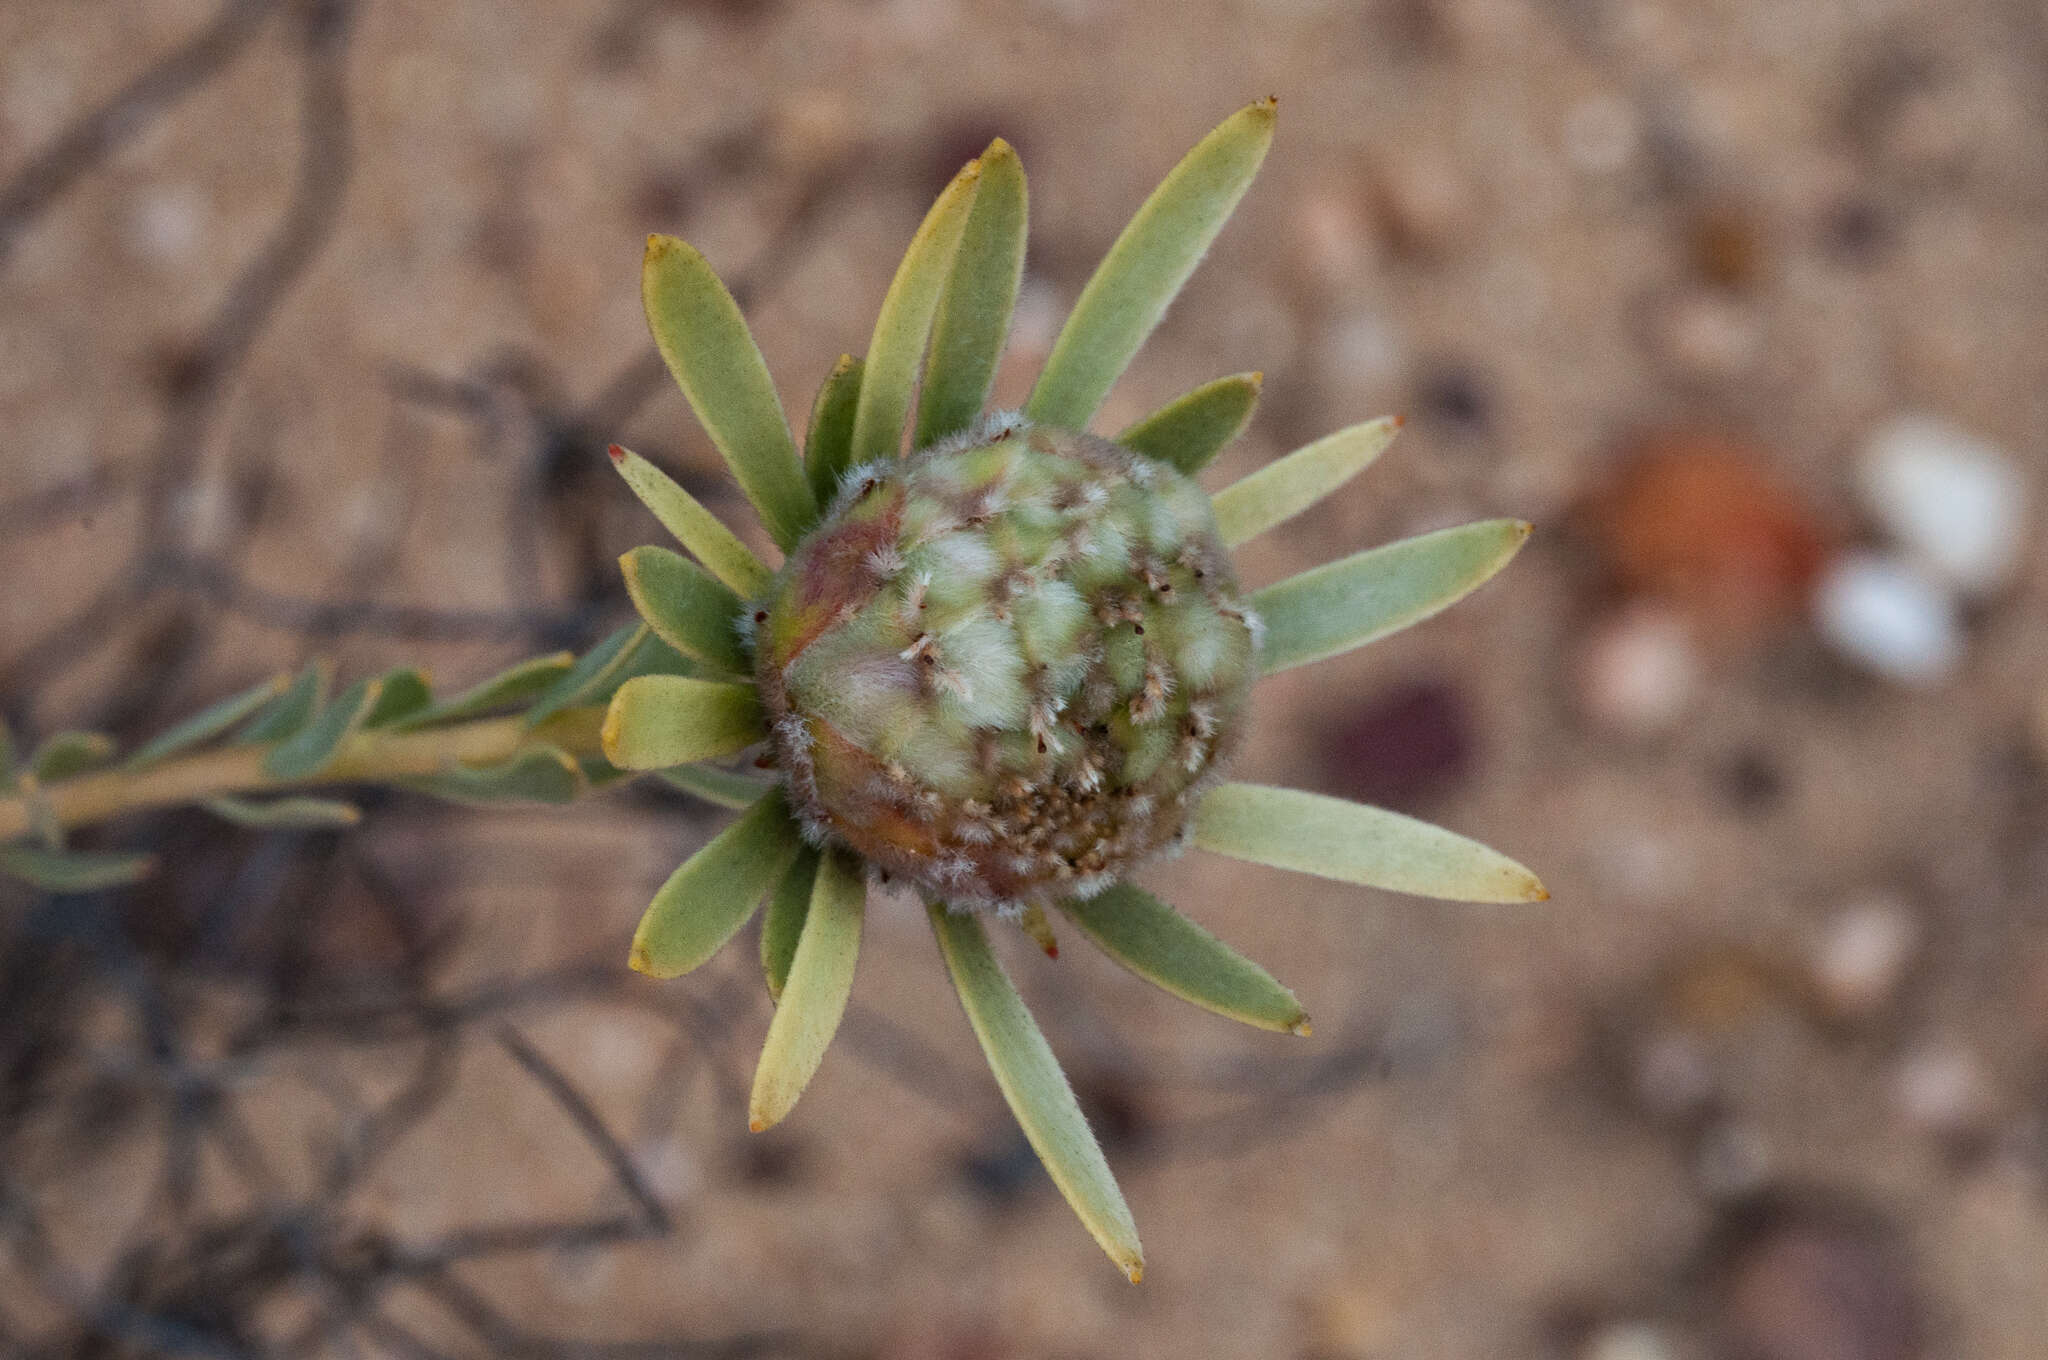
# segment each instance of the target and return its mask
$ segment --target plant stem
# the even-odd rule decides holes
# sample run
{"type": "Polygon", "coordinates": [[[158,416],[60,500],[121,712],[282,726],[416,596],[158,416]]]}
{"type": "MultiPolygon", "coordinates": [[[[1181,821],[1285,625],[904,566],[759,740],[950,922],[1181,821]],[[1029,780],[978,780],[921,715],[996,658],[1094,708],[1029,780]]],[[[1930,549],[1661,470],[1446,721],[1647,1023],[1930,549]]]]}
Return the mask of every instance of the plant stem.
{"type": "Polygon", "coordinates": [[[207,750],[138,771],[115,769],[85,774],[40,788],[32,795],[0,799],[0,844],[20,836],[43,824],[41,812],[63,829],[96,823],[136,810],[199,802],[222,795],[278,792],[324,785],[382,783],[443,773],[456,766],[486,766],[506,761],[528,746],[546,743],[579,758],[602,757],[599,734],[603,708],[567,709],[530,728],[520,716],[484,719],[413,732],[362,732],[348,739],[326,767],[310,778],[283,781],[265,774],[264,765],[273,744],[244,745],[207,750]]]}

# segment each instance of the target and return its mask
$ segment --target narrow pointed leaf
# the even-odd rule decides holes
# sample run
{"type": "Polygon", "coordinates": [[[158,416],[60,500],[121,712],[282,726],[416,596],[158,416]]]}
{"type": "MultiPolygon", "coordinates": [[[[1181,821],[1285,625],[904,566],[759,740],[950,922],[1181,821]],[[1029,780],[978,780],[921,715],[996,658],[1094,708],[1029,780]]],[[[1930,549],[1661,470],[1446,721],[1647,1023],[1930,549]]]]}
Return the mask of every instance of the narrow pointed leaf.
{"type": "Polygon", "coordinates": [[[426,675],[418,669],[405,667],[386,672],[381,678],[381,688],[377,701],[363,723],[366,728],[379,728],[393,725],[427,711],[432,705],[430,683],[426,675]]]}
{"type": "Polygon", "coordinates": [[[1257,406],[1263,380],[1262,372],[1248,372],[1217,379],[1188,393],[1122,431],[1115,442],[1170,465],[1191,477],[1200,471],[1247,426],[1257,406]]]}
{"type": "Polygon", "coordinates": [[[810,419],[805,449],[807,476],[821,510],[829,506],[838,490],[839,481],[851,464],[852,435],[864,370],[863,360],[851,355],[842,355],[818,393],[810,419]]]}
{"type": "Polygon", "coordinates": [[[1265,625],[1260,661],[1268,674],[1336,655],[1376,640],[1432,616],[1478,587],[1504,566],[1527,539],[1531,526],[1516,519],[1477,522],[1406,539],[1320,566],[1254,593],[1251,604],[1265,625]]]}
{"type": "Polygon", "coordinates": [[[57,852],[17,844],[0,846],[0,873],[20,880],[49,893],[85,893],[134,883],[150,875],[156,861],[149,855],[120,853],[57,852]]]}
{"type": "Polygon", "coordinates": [[[1142,1251],[1132,1217],[1096,1140],[1053,1053],[991,949],[979,918],[933,905],[929,911],[937,938],[960,999],[1007,1103],[1058,1188],[1096,1241],[1134,1283],[1142,1274],[1142,1251]]]}
{"type": "Polygon", "coordinates": [[[749,1127],[758,1133],[786,1117],[814,1075],[843,1017],[856,968],[867,886],[860,862],[842,851],[825,854],[817,872],[801,931],[758,1063],[749,1103],[749,1127]]]}
{"type": "Polygon", "coordinates": [[[69,778],[103,765],[112,758],[116,748],[115,739],[104,733],[81,731],[66,731],[53,734],[38,745],[29,761],[29,771],[41,782],[50,783],[69,778]]]}
{"type": "Polygon", "coordinates": [[[770,896],[762,927],[760,949],[765,981],[772,1000],[780,1001],[804,926],[821,859],[819,852],[806,846],[792,863],[770,896]]]}
{"type": "Polygon", "coordinates": [[[849,456],[853,465],[899,456],[912,395],[947,275],[976,196],[981,163],[971,160],[941,192],[913,238],[883,300],[864,363],[849,456]]]}
{"type": "Polygon", "coordinates": [[[245,745],[282,741],[299,731],[323,705],[330,681],[330,668],[324,660],[316,660],[308,665],[291,683],[289,687],[261,710],[237,739],[245,745]]]}
{"type": "Polygon", "coordinates": [[[772,791],[683,864],[662,886],[639,922],[628,959],[634,969],[658,978],[674,977],[694,969],[713,955],[747,922],[764,893],[779,880],[802,846],[781,792],[772,791]]]}
{"type": "Polygon", "coordinates": [[[394,726],[401,730],[414,730],[439,724],[460,721],[528,702],[543,693],[572,669],[576,659],[572,653],[563,651],[522,661],[452,698],[431,705],[396,722],[394,726]]]}
{"type": "Polygon", "coordinates": [[[11,729],[4,720],[0,718],[0,781],[11,783],[15,776],[15,745],[11,729]]]}
{"type": "Polygon", "coordinates": [[[265,759],[264,772],[276,780],[299,780],[315,776],[332,762],[344,742],[360,729],[381,694],[381,682],[365,678],[354,683],[296,733],[278,744],[265,759]]]}
{"type": "Polygon", "coordinates": [[[734,625],[743,606],[739,597],[702,567],[675,552],[653,545],[643,545],[622,555],[620,562],[626,588],[641,617],[659,637],[684,654],[730,675],[745,676],[751,669],[734,625]]]}
{"type": "Polygon", "coordinates": [[[543,743],[525,748],[504,762],[485,766],[452,766],[442,774],[401,781],[407,788],[454,802],[480,805],[507,802],[529,802],[556,805],[571,803],[589,787],[579,762],[559,748],[543,743]]]}
{"type": "Polygon", "coordinates": [[[1027,189],[1023,168],[1014,150],[998,137],[980,157],[980,181],[937,309],[912,448],[921,448],[974,424],[987,400],[1007,337],[1024,266],[1027,219],[1027,189]]]}
{"type": "Polygon", "coordinates": [[[1292,992],[1173,907],[1129,884],[1123,882],[1088,900],[1063,900],[1058,906],[1110,956],[1132,972],[1172,994],[1210,1011],[1264,1029],[1301,1034],[1308,1033],[1307,1015],[1292,992]]]}
{"type": "Polygon", "coordinates": [[[333,828],[354,825],[361,820],[360,810],[348,802],[308,797],[290,797],[262,800],[225,796],[208,800],[202,805],[208,812],[238,826],[257,829],[300,829],[333,828]]]}
{"type": "Polygon", "coordinates": [[[1400,423],[1389,417],[1346,428],[1313,442],[1255,471],[1212,497],[1219,534],[1226,545],[1234,548],[1315,504],[1372,463],[1394,438],[1400,423]]]}
{"type": "Polygon", "coordinates": [[[815,518],[816,507],[770,375],[737,304],[700,252],[677,238],[657,235],[648,238],[643,270],[643,303],[657,347],[679,386],[777,544],[788,549],[815,518]]]}
{"type": "Polygon", "coordinates": [[[1233,783],[1215,789],[1202,800],[1193,820],[1193,842],[1202,849],[1266,865],[1416,895],[1470,902],[1508,903],[1546,900],[1548,893],[1528,869],[1480,843],[1405,815],[1301,790],[1233,783]]]}
{"type": "Polygon", "coordinates": [[[767,736],[757,692],[752,684],[721,682],[651,674],[628,681],[613,697],[600,733],[605,756],[616,766],[631,770],[654,770],[733,754],[767,736]]]}
{"type": "Polygon", "coordinates": [[[719,806],[734,810],[750,807],[772,786],[770,780],[701,764],[693,764],[657,771],[657,777],[679,790],[719,806]]]}
{"type": "Polygon", "coordinates": [[[772,574],[756,555],[714,515],[671,478],[647,460],[614,444],[608,450],[616,468],[641,502],[673,536],[714,575],[743,598],[755,597],[766,589],[772,574]]]}
{"type": "Polygon", "coordinates": [[[644,622],[621,626],[582,655],[538,696],[525,716],[527,727],[533,727],[567,708],[599,702],[609,697],[621,682],[619,676],[635,652],[653,634],[644,622]]]}
{"type": "Polygon", "coordinates": [[[1277,108],[1269,98],[1242,109],[1210,133],[1174,168],[1132,219],[1088,282],[1056,342],[1025,410],[1034,421],[1077,430],[1083,429],[1201,259],[1252,181],[1271,143],[1277,108]]]}

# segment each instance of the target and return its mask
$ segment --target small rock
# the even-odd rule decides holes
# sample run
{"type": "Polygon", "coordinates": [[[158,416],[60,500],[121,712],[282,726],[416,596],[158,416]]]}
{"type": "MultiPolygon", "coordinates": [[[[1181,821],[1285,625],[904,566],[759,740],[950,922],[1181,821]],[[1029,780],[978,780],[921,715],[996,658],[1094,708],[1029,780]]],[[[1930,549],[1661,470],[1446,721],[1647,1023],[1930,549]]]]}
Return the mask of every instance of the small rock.
{"type": "Polygon", "coordinates": [[[1680,1351],[1662,1329],[1645,1322],[1624,1321],[1605,1324],[1589,1335],[1577,1353],[1577,1360],[1677,1360],[1680,1351]]]}
{"type": "Polygon", "coordinates": [[[1857,491],[1870,513],[1913,556],[1959,590],[1972,593],[1990,592],[2008,583],[2019,565],[2025,540],[2027,484],[2015,460],[2001,448],[1939,419],[1907,414],[1888,421],[1870,439],[1857,466],[1857,491]]]}
{"type": "Polygon", "coordinates": [[[174,266],[186,262],[204,235],[208,210],[206,198],[190,184],[174,184],[154,188],[141,195],[132,205],[127,232],[128,246],[137,257],[159,266],[174,266]]]}
{"type": "Polygon", "coordinates": [[[1475,721],[1465,695],[1444,681],[1425,679],[1398,684],[1373,696],[1352,712],[1339,715],[1328,734],[1326,749],[1331,785],[1349,797],[1399,810],[1411,810],[1454,788],[1471,773],[1476,754],[1475,721]]]}
{"type": "Polygon", "coordinates": [[[1851,904],[1835,913],[1825,924],[1813,946],[1808,963],[1817,998],[1832,1016],[1842,1019],[1863,1019],[1885,1008],[1896,995],[1919,941],[1919,926],[1906,904],[1888,896],[1878,896],[1851,904]]]}
{"type": "Polygon", "coordinates": [[[1695,1150],[1695,1174],[1705,1194],[1724,1201],[1751,1195],[1763,1188],[1774,1170],[1770,1147],[1762,1132],[1753,1125],[1739,1120],[1729,1119],[1721,1121],[1704,1131],[1695,1150]]]}
{"type": "Polygon", "coordinates": [[[1317,347],[1325,369],[1325,379],[1339,388],[1371,388],[1391,383],[1399,373],[1405,360],[1401,335],[1385,317],[1372,311],[1358,311],[1332,319],[1317,347]]]}
{"type": "Polygon", "coordinates": [[[1320,184],[1299,200],[1294,215],[1302,264],[1310,278],[1323,287],[1344,286],[1357,281],[1372,258],[1373,248],[1353,194],[1320,184]]]}
{"type": "Polygon", "coordinates": [[[1699,688],[1700,660],[1689,630],[1677,612],[1652,601],[1629,605],[1592,626],[1583,641],[1576,670],[1579,707],[1588,720],[1610,734],[1629,739],[1648,739],[1670,730],[1691,709],[1699,688]]]}
{"type": "Polygon", "coordinates": [[[1709,206],[1697,214],[1689,226],[1687,245],[1692,267],[1704,280],[1720,288],[1738,290],[1757,285],[1768,271],[1768,252],[1765,232],[1755,214],[1743,204],[1723,201],[1709,206]]]}
{"type": "Polygon", "coordinates": [[[1766,1226],[1736,1251],[1728,1266],[1723,1318],[1732,1343],[1727,1352],[1744,1360],[1909,1360],[1918,1354],[1921,1308],[1913,1284],[1893,1251],[1871,1231],[1810,1214],[1798,1214],[1766,1226]]]}
{"type": "Polygon", "coordinates": [[[1468,194],[1452,166],[1444,160],[1418,154],[1386,158],[1373,167],[1370,200],[1375,222],[1388,248],[1397,255],[1431,259],[1448,253],[1464,234],[1469,215],[1468,194]]]}
{"type": "Polygon", "coordinates": [[[1661,305],[1654,318],[1654,338],[1660,352],[1678,373],[1697,380],[1727,380],[1750,372],[1764,351],[1764,331],[1752,306],[1735,296],[1702,287],[1684,291],[1661,305]]]}
{"type": "Polygon", "coordinates": [[[1659,597],[1685,613],[1689,620],[1720,639],[1752,637],[1794,610],[1805,598],[1826,554],[1825,535],[1807,504],[1769,471],[1769,452],[1739,439],[1697,431],[1673,430],[1640,439],[1628,451],[1610,487],[1595,500],[1594,521],[1607,560],[1624,589],[1659,597]]]}
{"type": "Polygon", "coordinates": [[[1902,1057],[1894,1077],[1894,1101],[1902,1118],[1926,1133],[1944,1137],[1964,1137],[1983,1130],[1994,1110],[1991,1079],[1974,1053],[1954,1043],[1939,1042],[1920,1046],[1902,1057]]]}
{"type": "Polygon", "coordinates": [[[1719,1093],[1710,1055],[1696,1037],[1687,1030],[1665,1026],[1645,1036],[1636,1050],[1632,1078],[1637,1098],[1652,1115],[1670,1121],[1681,1121],[1703,1112],[1719,1093]]]}
{"type": "Polygon", "coordinates": [[[1910,686],[1929,687],[1945,681],[1961,661],[1963,641],[1956,603],[1940,584],[1907,562],[1874,553],[1848,553],[1827,567],[1814,592],[1814,619],[1823,638],[1845,656],[1885,678],[1910,686]]]}

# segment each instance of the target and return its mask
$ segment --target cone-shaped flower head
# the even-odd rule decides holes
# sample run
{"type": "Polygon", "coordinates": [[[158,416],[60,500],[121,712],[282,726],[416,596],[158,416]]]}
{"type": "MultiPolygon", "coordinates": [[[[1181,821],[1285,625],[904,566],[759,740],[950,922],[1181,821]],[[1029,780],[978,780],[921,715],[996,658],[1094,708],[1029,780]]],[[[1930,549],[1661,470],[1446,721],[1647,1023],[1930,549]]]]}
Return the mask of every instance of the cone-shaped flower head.
{"type": "Polygon", "coordinates": [[[853,469],[828,516],[784,565],[759,612],[756,667],[779,762],[816,839],[840,841],[935,899],[963,905],[1021,904],[1048,894],[1092,896],[1184,832],[1192,796],[1229,745],[1256,669],[1255,624],[1241,599],[1205,493],[1181,472],[1101,438],[1046,428],[1012,417],[995,419],[909,459],[853,469]]]}

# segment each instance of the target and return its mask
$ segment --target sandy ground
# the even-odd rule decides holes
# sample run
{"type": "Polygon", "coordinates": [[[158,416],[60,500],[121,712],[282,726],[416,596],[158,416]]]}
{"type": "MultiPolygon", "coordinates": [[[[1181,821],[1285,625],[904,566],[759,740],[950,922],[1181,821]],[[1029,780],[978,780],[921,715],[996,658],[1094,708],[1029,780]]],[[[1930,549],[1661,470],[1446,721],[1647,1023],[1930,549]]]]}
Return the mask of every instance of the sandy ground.
{"type": "MultiPolygon", "coordinates": [[[[1262,368],[1267,400],[1212,486],[1352,420],[1405,412],[1402,440],[1357,486],[1241,555],[1257,583],[1369,543],[1486,514],[1533,519],[1537,540],[1499,581],[1428,626],[1264,686],[1243,775],[1380,799],[1487,840],[1539,869],[1555,899],[1529,910],[1432,905],[1208,859],[1164,865],[1150,881],[1297,989],[1316,1019],[1309,1041],[1240,1031],[1152,992],[1084,948],[1006,955],[1100,1122],[1149,1249],[1141,1288],[1107,1266],[1021,1149],[909,902],[876,909],[847,1034],[788,1128],[749,1141],[739,1095],[769,1009],[742,948],[690,980],[544,993],[503,1013],[614,1129],[674,1224],[646,1242],[493,1254],[448,1272],[522,1332],[574,1339],[735,1338],[752,1352],[919,1357],[1244,1355],[1809,1360],[2038,1356],[2048,1343],[2043,1063],[2048,1054],[2048,781],[2034,737],[2048,666],[2048,14],[2032,1],[1383,0],[1361,4],[872,3],[239,3],[9,0],[0,22],[0,702],[18,733],[100,722],[129,734],[319,650],[353,673],[420,659],[453,684],[625,617],[608,563],[651,529],[601,466],[605,439],[633,444],[716,493],[717,456],[648,357],[635,276],[646,231],[686,234],[736,285],[790,410],[866,332],[897,256],[936,187],[998,131],[1032,174],[1029,279],[999,397],[1016,400],[1094,261],[1178,153],[1239,103],[1277,93],[1282,133],[1257,188],[1097,422],[1108,431],[1213,375],[1262,368]],[[1806,605],[1816,570],[1886,538],[1853,487],[1872,434],[1903,413],[1926,413],[1990,441],[2033,505],[2022,561],[1962,604],[1961,656],[1923,685],[1875,676],[1825,645],[1806,605]]],[[[655,881],[717,818],[652,794],[549,815],[375,807],[359,844],[446,937],[431,980],[439,995],[614,950],[655,881]]],[[[317,1177],[334,1083],[388,1094],[418,1060],[418,1045],[372,1034],[292,1044],[236,1073],[232,1098],[274,1164],[267,1191],[205,1153],[185,1219],[163,1226],[148,1126],[75,1147],[59,1101],[21,1114],[9,1180],[89,1282],[140,1232],[187,1243],[197,1224],[317,1177]]],[[[336,1212],[389,1242],[619,1209],[624,1201],[564,1110],[487,1030],[453,1049],[431,1114],[395,1142],[336,1212]]],[[[174,947],[154,956],[199,1035],[229,1033],[302,899],[363,892],[326,868],[285,881],[261,938],[194,972],[174,947]]],[[[0,1349],[101,1355],[23,1257],[0,1255],[0,1349]]],[[[518,1353],[436,1292],[399,1280],[367,1305],[440,1354],[518,1353]]],[[[290,1272],[238,1321],[250,1348],[278,1346],[337,1297],[290,1272]]],[[[310,953],[328,971],[382,967],[391,940],[345,904],[310,953]]],[[[132,1042],[118,987],[86,978],[72,997],[91,1053],[132,1042]]],[[[408,1354],[399,1332],[313,1326],[315,1354],[408,1354]]],[[[207,843],[222,876],[267,853],[241,833],[207,843]]]]}

